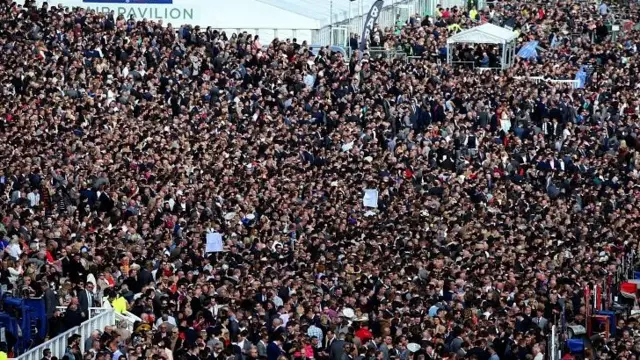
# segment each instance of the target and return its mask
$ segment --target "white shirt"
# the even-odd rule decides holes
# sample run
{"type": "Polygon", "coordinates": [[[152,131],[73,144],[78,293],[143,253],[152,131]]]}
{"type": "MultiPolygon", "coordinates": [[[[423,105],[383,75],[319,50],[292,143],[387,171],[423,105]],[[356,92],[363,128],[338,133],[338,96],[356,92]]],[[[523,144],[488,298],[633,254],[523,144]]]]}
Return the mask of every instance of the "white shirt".
{"type": "Polygon", "coordinates": [[[13,243],[8,246],[7,247],[5,251],[7,251],[11,257],[18,259],[22,253],[22,251],[19,244],[15,243],[13,243]]]}
{"type": "Polygon", "coordinates": [[[105,308],[111,309],[112,307],[111,303],[109,302],[108,297],[103,297],[102,302],[102,307],[105,308]]]}
{"type": "Polygon", "coordinates": [[[289,320],[289,314],[285,313],[286,314],[280,314],[279,316],[280,318],[283,322],[283,326],[287,327],[286,326],[289,320]]]}
{"type": "Polygon", "coordinates": [[[220,307],[221,306],[216,304],[215,306],[209,307],[209,311],[211,312],[214,317],[217,316],[220,307]]]}
{"type": "Polygon", "coordinates": [[[93,307],[93,295],[90,291],[85,289],[85,290],[87,297],[88,307],[93,307]]]}
{"type": "Polygon", "coordinates": [[[599,13],[602,15],[606,15],[608,12],[608,6],[604,3],[602,3],[599,7],[599,13]]]}
{"type": "Polygon", "coordinates": [[[40,194],[38,193],[30,192],[27,196],[28,199],[30,203],[30,207],[35,207],[39,205],[40,203],[40,194]]]}

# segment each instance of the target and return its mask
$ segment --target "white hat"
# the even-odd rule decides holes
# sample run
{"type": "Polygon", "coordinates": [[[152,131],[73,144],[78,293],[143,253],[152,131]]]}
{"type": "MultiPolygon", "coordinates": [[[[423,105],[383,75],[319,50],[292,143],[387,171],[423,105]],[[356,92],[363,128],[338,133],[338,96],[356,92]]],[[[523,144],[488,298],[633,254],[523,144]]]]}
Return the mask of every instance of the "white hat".
{"type": "Polygon", "coordinates": [[[419,344],[415,343],[409,343],[408,345],[407,343],[407,348],[410,352],[414,353],[420,350],[421,348],[421,346],[419,344]]]}
{"type": "Polygon", "coordinates": [[[349,308],[344,308],[342,311],[342,316],[348,318],[348,319],[352,319],[355,317],[355,313],[353,309],[349,308]]]}
{"type": "Polygon", "coordinates": [[[246,219],[251,220],[255,219],[255,215],[252,213],[246,215],[246,219]]]}

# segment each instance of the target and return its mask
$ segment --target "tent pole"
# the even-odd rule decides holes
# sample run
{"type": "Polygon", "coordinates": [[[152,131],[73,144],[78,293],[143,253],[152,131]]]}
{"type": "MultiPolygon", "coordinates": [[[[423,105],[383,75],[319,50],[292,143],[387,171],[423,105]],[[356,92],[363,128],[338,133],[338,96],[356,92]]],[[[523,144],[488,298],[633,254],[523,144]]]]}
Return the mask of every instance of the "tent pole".
{"type": "Polygon", "coordinates": [[[507,68],[510,66],[510,62],[511,52],[510,43],[506,43],[505,46],[505,57],[506,55],[505,62],[505,68],[507,68]]]}
{"type": "Polygon", "coordinates": [[[352,2],[353,1],[349,0],[348,17],[349,17],[348,24],[348,31],[347,46],[349,46],[351,36],[352,28],[352,2]]]}
{"type": "Polygon", "coordinates": [[[330,33],[331,31],[330,40],[330,44],[328,45],[334,45],[334,35],[333,28],[334,30],[333,23],[333,0],[330,0],[330,33]]]}

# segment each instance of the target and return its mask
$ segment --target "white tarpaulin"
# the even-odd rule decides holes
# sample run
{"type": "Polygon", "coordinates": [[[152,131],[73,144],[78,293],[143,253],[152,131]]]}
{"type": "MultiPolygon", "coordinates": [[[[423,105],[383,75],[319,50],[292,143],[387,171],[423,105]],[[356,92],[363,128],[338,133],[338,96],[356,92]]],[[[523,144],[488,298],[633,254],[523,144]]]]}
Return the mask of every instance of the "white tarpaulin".
{"type": "Polygon", "coordinates": [[[517,35],[512,31],[493,24],[487,23],[485,24],[468,29],[461,32],[448,38],[447,41],[448,44],[461,43],[492,44],[505,44],[516,39],[517,35]]]}

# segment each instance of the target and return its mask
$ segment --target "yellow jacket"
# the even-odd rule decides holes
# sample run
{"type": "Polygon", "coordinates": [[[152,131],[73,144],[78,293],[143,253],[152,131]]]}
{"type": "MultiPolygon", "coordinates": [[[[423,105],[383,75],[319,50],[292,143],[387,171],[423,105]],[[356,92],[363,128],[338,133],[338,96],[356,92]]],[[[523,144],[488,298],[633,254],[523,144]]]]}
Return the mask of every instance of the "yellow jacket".
{"type": "Polygon", "coordinates": [[[127,311],[128,304],[127,300],[123,297],[117,297],[117,298],[113,300],[111,304],[116,312],[120,314],[121,314],[127,311]]]}
{"type": "Polygon", "coordinates": [[[459,24],[457,24],[455,23],[448,26],[448,30],[451,32],[457,32],[462,30],[459,24]]]}

